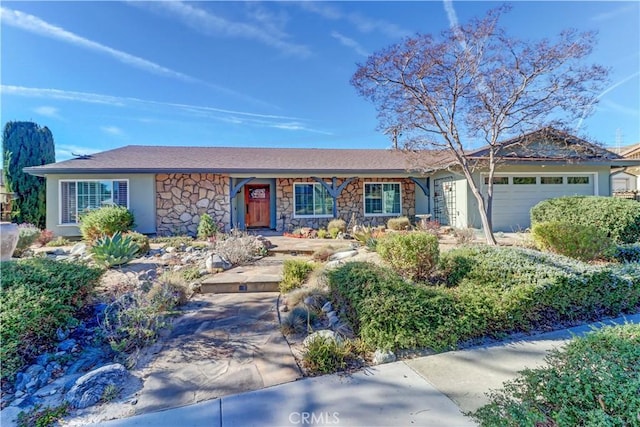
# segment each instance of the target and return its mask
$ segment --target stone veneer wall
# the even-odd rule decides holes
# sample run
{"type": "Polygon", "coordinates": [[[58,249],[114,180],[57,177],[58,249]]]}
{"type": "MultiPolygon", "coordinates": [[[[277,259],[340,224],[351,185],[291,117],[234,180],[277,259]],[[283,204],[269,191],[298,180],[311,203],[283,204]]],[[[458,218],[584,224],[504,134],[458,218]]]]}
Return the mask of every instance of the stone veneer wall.
{"type": "MultiPolygon", "coordinates": [[[[364,182],[401,182],[402,216],[415,216],[415,184],[412,180],[405,178],[356,178],[344,188],[337,200],[338,208],[338,216],[348,222],[354,217],[358,224],[372,226],[385,225],[388,220],[397,216],[364,216],[364,182]]],[[[294,204],[293,189],[294,183],[307,182],[317,182],[311,178],[280,178],[276,180],[277,198],[277,231],[291,231],[298,227],[311,227],[315,229],[326,227],[331,218],[293,218],[294,204]]],[[[339,178],[336,183],[340,186],[345,179],[339,178]]],[[[331,182],[327,178],[325,182],[331,182]]]]}
{"type": "Polygon", "coordinates": [[[204,213],[211,215],[215,222],[220,224],[224,227],[228,227],[230,223],[230,180],[227,175],[196,173],[187,174],[178,173],[174,174],[156,174],[156,218],[158,235],[170,235],[183,234],[196,235],[200,217],[204,213]]]}

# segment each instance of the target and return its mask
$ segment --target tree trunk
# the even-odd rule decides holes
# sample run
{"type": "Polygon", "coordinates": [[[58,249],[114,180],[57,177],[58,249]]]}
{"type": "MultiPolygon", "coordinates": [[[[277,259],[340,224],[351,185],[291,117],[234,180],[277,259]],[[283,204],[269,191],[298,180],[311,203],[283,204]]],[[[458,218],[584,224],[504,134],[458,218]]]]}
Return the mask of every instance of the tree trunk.
{"type": "MultiPolygon", "coordinates": [[[[498,245],[492,230],[492,225],[490,220],[488,210],[486,205],[485,207],[485,201],[480,192],[476,187],[475,189],[475,184],[471,182],[470,186],[475,197],[478,203],[478,212],[479,212],[484,234],[486,239],[486,243],[493,246],[498,245]]],[[[489,201],[487,201],[487,205],[489,205],[489,201]]]]}

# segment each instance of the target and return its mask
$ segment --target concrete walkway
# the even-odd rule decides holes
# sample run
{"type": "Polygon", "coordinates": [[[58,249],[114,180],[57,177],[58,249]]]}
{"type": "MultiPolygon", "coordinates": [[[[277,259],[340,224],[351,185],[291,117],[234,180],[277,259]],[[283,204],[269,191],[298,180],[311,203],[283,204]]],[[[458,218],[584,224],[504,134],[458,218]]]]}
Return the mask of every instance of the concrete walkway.
{"type": "MultiPolygon", "coordinates": [[[[522,340],[445,353],[373,367],[347,376],[337,374],[305,379],[256,391],[228,396],[191,406],[108,422],[101,425],[113,427],[146,426],[225,426],[294,426],[298,425],[381,426],[415,425],[420,426],[473,426],[475,422],[461,413],[481,407],[487,400],[484,393],[500,386],[503,381],[514,378],[520,369],[542,365],[549,349],[563,346],[573,335],[580,335],[603,324],[599,323],[527,338],[522,340]]],[[[640,323],[640,313],[611,321],[606,324],[630,322],[640,323]]]]}

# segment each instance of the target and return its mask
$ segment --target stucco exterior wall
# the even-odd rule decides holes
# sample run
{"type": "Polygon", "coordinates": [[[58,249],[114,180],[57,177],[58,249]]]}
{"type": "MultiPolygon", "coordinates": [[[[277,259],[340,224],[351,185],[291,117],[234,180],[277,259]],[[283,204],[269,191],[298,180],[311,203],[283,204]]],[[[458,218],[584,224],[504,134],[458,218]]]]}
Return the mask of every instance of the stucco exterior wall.
{"type": "Polygon", "coordinates": [[[47,175],[46,182],[46,198],[47,202],[46,209],[47,213],[46,224],[47,229],[53,231],[55,236],[74,237],[80,236],[79,226],[70,224],[60,225],[60,180],[88,180],[115,179],[119,180],[126,179],[129,183],[128,189],[129,193],[129,209],[133,212],[136,225],[135,230],[142,233],[149,234],[156,233],[155,202],[155,174],[105,174],[97,175],[93,174],[77,175],[67,174],[69,175],[47,175]]]}
{"type": "MultiPolygon", "coordinates": [[[[357,224],[374,226],[383,225],[391,218],[397,217],[397,215],[371,216],[364,216],[364,184],[372,182],[401,183],[401,215],[410,217],[416,214],[415,205],[415,183],[408,178],[373,178],[361,177],[353,180],[345,187],[337,200],[337,209],[338,217],[349,223],[353,218],[357,224]]],[[[276,183],[277,198],[276,196],[277,222],[276,230],[281,231],[291,231],[298,227],[311,227],[315,229],[325,227],[332,218],[296,218],[294,214],[294,183],[311,182],[317,182],[311,178],[277,178],[276,183]]],[[[337,186],[341,185],[347,178],[337,178],[337,186]]],[[[330,183],[330,179],[325,181],[330,183]]]]}
{"type": "Polygon", "coordinates": [[[183,234],[196,235],[200,217],[204,213],[211,215],[215,222],[227,228],[230,223],[230,176],[217,174],[194,173],[186,174],[176,173],[174,174],[159,174],[155,176],[155,184],[156,188],[155,199],[157,231],[157,235],[174,235],[183,234]]]}

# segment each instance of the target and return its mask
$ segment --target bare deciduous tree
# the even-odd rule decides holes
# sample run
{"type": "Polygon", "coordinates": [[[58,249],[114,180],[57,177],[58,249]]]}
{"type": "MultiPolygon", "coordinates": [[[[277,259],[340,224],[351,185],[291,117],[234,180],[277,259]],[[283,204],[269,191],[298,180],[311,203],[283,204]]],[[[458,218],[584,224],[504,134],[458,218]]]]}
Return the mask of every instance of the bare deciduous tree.
{"type": "MultiPolygon", "coordinates": [[[[476,199],[487,243],[496,244],[491,221],[494,173],[501,156],[501,141],[528,133],[546,126],[562,129],[569,123],[592,112],[599,94],[607,80],[608,71],[603,67],[581,63],[595,45],[595,33],[570,30],[561,32],[555,40],[525,41],[508,36],[498,24],[499,18],[509,8],[503,7],[491,11],[483,18],[444,31],[437,39],[430,35],[417,35],[373,54],[358,68],[351,81],[360,94],[375,104],[382,129],[392,128],[403,135],[402,148],[415,152],[426,149],[447,151],[466,179],[476,199]],[[487,168],[489,177],[486,194],[482,194],[473,174],[476,167],[487,168]],[[479,141],[485,142],[487,149],[481,162],[469,156],[471,146],[479,141]]],[[[423,164],[421,169],[433,171],[433,165],[423,164]]]]}

